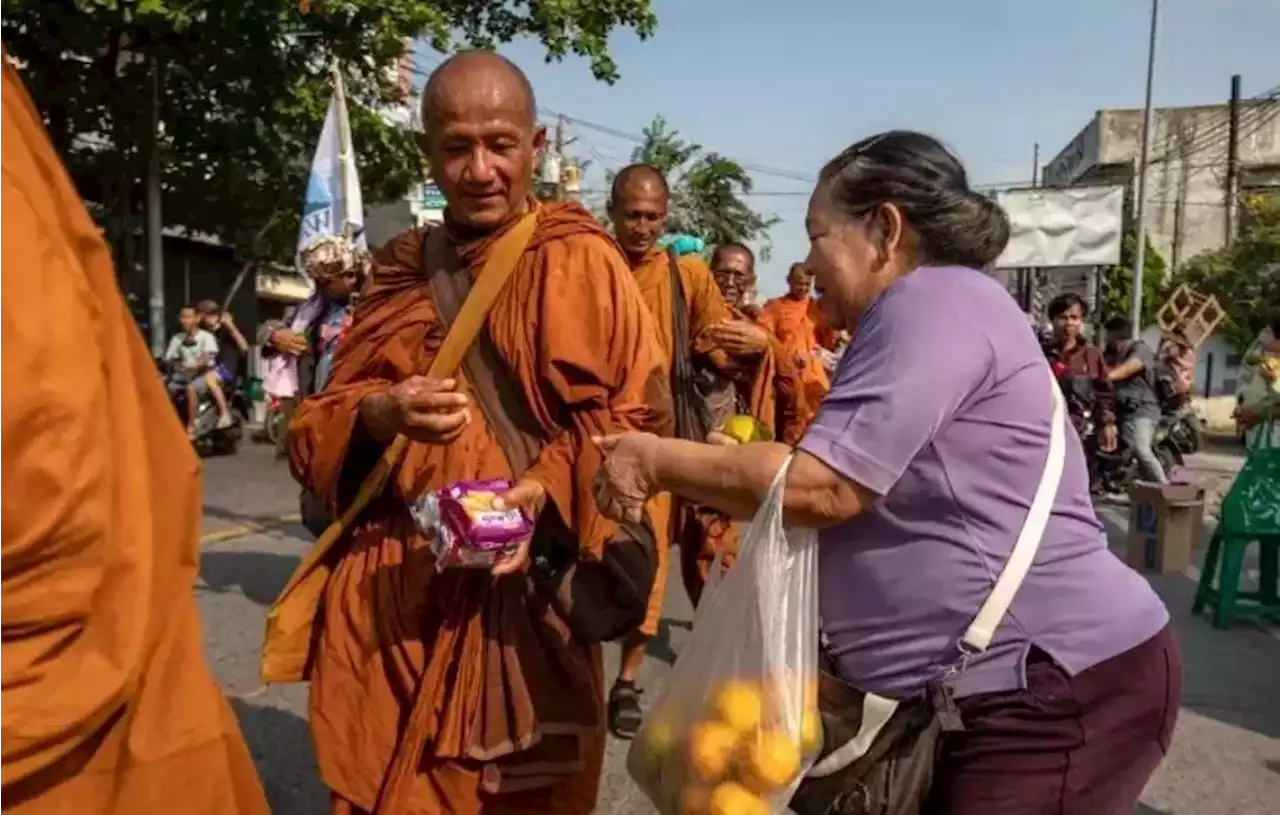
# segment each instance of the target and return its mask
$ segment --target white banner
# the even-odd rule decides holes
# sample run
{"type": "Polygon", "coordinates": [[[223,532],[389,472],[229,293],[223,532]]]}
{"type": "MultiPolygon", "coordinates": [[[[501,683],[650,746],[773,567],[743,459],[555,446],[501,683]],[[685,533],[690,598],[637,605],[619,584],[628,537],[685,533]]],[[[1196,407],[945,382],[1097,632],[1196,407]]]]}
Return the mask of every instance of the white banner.
{"type": "Polygon", "coordinates": [[[1001,268],[1114,265],[1119,262],[1123,235],[1124,186],[1015,189],[996,193],[996,199],[1011,220],[1010,242],[994,266],[1001,268]]]}
{"type": "Polygon", "coordinates": [[[356,168],[344,98],[339,87],[331,99],[312,163],[306,191],[297,247],[299,252],[318,236],[342,234],[346,226],[353,232],[360,231],[359,244],[364,248],[362,195],[356,168]]]}

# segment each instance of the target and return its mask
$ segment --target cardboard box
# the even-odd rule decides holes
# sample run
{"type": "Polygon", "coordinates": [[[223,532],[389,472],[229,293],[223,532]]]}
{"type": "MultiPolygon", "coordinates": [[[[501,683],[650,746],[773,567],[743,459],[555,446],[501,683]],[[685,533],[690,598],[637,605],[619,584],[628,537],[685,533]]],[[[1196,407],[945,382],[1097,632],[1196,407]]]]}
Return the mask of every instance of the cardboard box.
{"type": "Polygon", "coordinates": [[[1130,489],[1130,512],[1125,562],[1139,571],[1166,574],[1183,573],[1191,563],[1192,553],[1203,534],[1204,489],[1192,484],[1158,484],[1138,481],[1130,489]]]}

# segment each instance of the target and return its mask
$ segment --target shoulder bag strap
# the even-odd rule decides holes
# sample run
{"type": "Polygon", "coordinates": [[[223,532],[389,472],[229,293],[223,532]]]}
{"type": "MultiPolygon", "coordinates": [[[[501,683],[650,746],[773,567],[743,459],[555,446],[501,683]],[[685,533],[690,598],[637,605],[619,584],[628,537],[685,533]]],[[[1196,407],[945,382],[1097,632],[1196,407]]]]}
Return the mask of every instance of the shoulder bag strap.
{"type": "MultiPolygon", "coordinates": [[[[456,372],[468,348],[472,345],[494,302],[513,272],[531,237],[537,221],[537,213],[529,213],[505,235],[499,239],[451,325],[427,372],[427,377],[448,378],[456,372]]],[[[323,533],[307,555],[308,561],[321,559],[369,503],[385,486],[405,450],[407,439],[399,434],[390,444],[370,473],[361,484],[352,503],[323,533]]],[[[300,567],[294,574],[294,580],[308,571],[300,567]]],[[[287,585],[282,595],[289,590],[287,585]]]]}
{"type": "Polygon", "coordinates": [[[1065,407],[1063,395],[1050,371],[1049,380],[1053,403],[1048,452],[1043,472],[1026,517],[1007,562],[993,588],[961,639],[962,650],[971,653],[983,652],[990,645],[996,630],[1008,611],[1035,558],[1056,498],[1062,475],[1065,456],[1066,438],[1064,426],[1065,407]]]}
{"type": "MultiPolygon", "coordinates": [[[[543,430],[521,394],[514,385],[510,371],[487,332],[481,330],[462,358],[461,367],[471,389],[471,394],[502,449],[516,479],[533,463],[545,442],[543,430]]],[[[460,316],[460,310],[468,300],[472,284],[468,273],[448,247],[441,247],[430,256],[442,259],[440,267],[428,271],[438,315],[445,325],[453,326],[460,316]]]]}
{"type": "Polygon", "coordinates": [[[678,256],[673,248],[668,248],[668,254],[673,313],[671,383],[676,423],[676,436],[683,439],[704,442],[709,431],[697,401],[698,395],[695,383],[695,372],[690,353],[691,340],[689,327],[687,295],[679,269],[678,256]]]}

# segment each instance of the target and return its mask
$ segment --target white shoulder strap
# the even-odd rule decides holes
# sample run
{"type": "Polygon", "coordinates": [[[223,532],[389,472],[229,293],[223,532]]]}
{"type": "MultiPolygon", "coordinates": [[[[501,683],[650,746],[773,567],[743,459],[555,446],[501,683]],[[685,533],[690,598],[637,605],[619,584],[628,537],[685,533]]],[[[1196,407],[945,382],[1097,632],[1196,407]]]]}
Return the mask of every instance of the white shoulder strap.
{"type": "Polygon", "coordinates": [[[996,630],[1006,614],[1033,562],[1037,552],[1057,494],[1062,475],[1066,444],[1064,399],[1056,380],[1046,366],[1045,372],[1049,375],[1053,403],[1048,454],[1042,475],[1024,522],[1005,567],[996,582],[991,592],[963,636],[961,642],[970,652],[980,652],[989,647],[996,630]]]}

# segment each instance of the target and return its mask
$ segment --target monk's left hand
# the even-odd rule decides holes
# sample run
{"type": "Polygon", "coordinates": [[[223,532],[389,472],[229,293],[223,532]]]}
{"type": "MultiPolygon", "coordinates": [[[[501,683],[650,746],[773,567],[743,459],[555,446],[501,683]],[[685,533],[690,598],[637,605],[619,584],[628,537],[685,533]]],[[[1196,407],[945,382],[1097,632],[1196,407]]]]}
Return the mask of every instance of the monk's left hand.
{"type": "Polygon", "coordinates": [[[607,517],[625,523],[639,523],[643,520],[645,504],[649,498],[659,492],[656,468],[656,445],[662,440],[654,434],[633,432],[624,434],[596,438],[595,442],[605,454],[605,459],[597,477],[596,494],[598,509],[607,517]]]}
{"type": "MultiPolygon", "coordinates": [[[[521,508],[528,517],[536,521],[546,501],[546,490],[540,483],[531,479],[523,479],[506,492],[494,499],[493,508],[501,510],[516,507],[521,508]]],[[[491,576],[498,577],[522,571],[530,561],[530,552],[531,538],[525,538],[516,548],[502,555],[491,568],[491,576]]]]}
{"type": "Polygon", "coordinates": [[[764,352],[768,345],[768,336],[763,328],[742,320],[729,320],[707,329],[712,337],[722,349],[736,356],[756,356],[764,352]]]}

